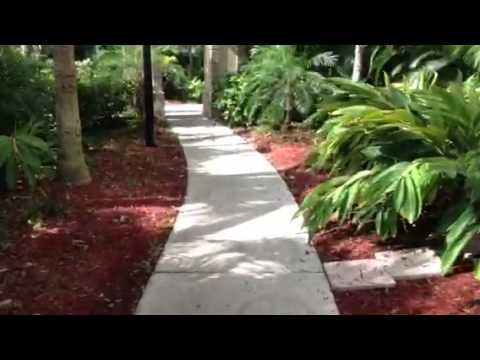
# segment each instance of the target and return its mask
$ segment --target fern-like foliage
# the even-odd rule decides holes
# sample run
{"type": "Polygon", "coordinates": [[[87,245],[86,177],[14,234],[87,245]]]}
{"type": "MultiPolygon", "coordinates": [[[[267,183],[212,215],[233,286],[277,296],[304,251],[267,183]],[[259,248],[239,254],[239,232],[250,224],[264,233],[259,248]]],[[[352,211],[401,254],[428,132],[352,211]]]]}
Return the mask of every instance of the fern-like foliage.
{"type": "Polygon", "coordinates": [[[396,81],[406,76],[411,76],[415,77],[422,73],[429,72],[430,74],[437,73],[441,80],[450,81],[468,77],[480,70],[480,46],[476,45],[378,45],[372,49],[370,59],[369,78],[371,82],[377,85],[381,85],[383,78],[383,73],[386,72],[390,77],[396,81]]]}
{"type": "Polygon", "coordinates": [[[438,201],[438,194],[453,193],[458,197],[438,222],[437,233],[445,237],[445,250],[442,257],[443,272],[447,273],[466,245],[480,233],[480,100],[476,77],[464,83],[455,83],[445,89],[434,85],[424,89],[402,90],[389,85],[383,89],[364,84],[354,83],[344,79],[331,80],[341,91],[350,93],[347,100],[333,104],[335,108],[330,111],[331,117],[319,131],[324,140],[320,144],[314,158],[314,166],[331,170],[332,178],[319,186],[306,198],[301,207],[305,222],[311,234],[324,227],[334,215],[340,223],[350,220],[360,228],[369,223],[374,224],[377,232],[384,239],[395,237],[402,223],[414,224],[421,218],[424,208],[438,201]]]}
{"type": "Polygon", "coordinates": [[[52,153],[48,144],[40,138],[35,135],[35,127],[30,124],[16,130],[12,136],[0,135],[0,173],[2,176],[0,182],[5,183],[8,189],[15,189],[19,173],[23,174],[29,186],[34,187],[37,181],[38,177],[41,173],[43,164],[52,158],[52,153]]]}
{"type": "Polygon", "coordinates": [[[335,54],[331,51],[327,51],[318,54],[313,57],[311,61],[313,65],[318,66],[329,67],[329,68],[333,67],[338,64],[339,59],[339,55],[335,54]]]}
{"type": "MultiPolygon", "coordinates": [[[[289,123],[292,119],[292,113],[295,109],[302,114],[308,114],[312,109],[315,102],[315,94],[318,93],[322,77],[318,72],[309,71],[309,61],[296,55],[294,46],[278,46],[257,47],[253,49],[251,62],[245,68],[245,86],[240,96],[242,104],[244,104],[244,117],[265,122],[274,121],[280,123],[289,123]]],[[[327,61],[325,56],[323,61],[327,61]]]]}

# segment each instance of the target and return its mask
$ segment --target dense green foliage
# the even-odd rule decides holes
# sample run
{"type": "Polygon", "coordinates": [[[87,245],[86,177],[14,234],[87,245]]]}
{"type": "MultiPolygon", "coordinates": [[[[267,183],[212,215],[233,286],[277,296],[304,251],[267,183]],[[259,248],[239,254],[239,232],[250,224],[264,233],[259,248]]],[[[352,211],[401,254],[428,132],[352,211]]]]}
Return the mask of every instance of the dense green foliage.
{"type": "Polygon", "coordinates": [[[41,172],[44,163],[51,161],[51,153],[47,142],[51,143],[54,139],[54,128],[53,114],[54,110],[53,87],[53,80],[49,66],[45,59],[33,58],[24,58],[20,52],[9,47],[0,47],[0,96],[1,100],[0,106],[0,189],[14,189],[19,173],[24,174],[29,184],[33,186],[41,172]]]}
{"type": "Polygon", "coordinates": [[[400,80],[406,75],[414,76],[427,72],[431,74],[437,74],[441,80],[448,82],[449,81],[466,79],[474,74],[480,67],[480,47],[477,45],[380,45],[371,48],[369,72],[369,81],[378,85],[383,84],[383,73],[386,72],[393,81],[400,80]]]}
{"type": "MultiPolygon", "coordinates": [[[[0,189],[15,189],[17,179],[25,178],[29,186],[34,186],[39,178],[48,172],[49,166],[54,165],[55,158],[56,138],[54,95],[55,89],[52,60],[45,55],[26,56],[17,48],[2,45],[0,52],[0,94],[1,100],[0,106],[0,189]]],[[[109,61],[111,50],[100,50],[92,57],[78,63],[78,86],[80,113],[84,130],[94,130],[118,124],[119,115],[127,110],[133,95],[131,78],[125,78],[116,65],[109,61]]]]}
{"type": "Polygon", "coordinates": [[[26,58],[18,51],[9,47],[0,47],[0,119],[0,135],[9,135],[14,131],[15,127],[21,127],[30,122],[40,123],[46,125],[50,123],[52,118],[54,100],[53,95],[53,78],[51,75],[50,65],[43,59],[31,58],[26,58]]]}
{"type": "MultiPolygon", "coordinates": [[[[478,241],[480,232],[480,45],[369,45],[366,49],[362,82],[351,81],[354,58],[354,45],[253,46],[249,62],[243,66],[239,74],[230,75],[215,90],[214,108],[232,126],[263,126],[278,129],[295,123],[318,131],[318,145],[309,162],[313,169],[329,171],[331,177],[308,195],[300,209],[311,235],[334,221],[341,223],[350,222],[360,229],[369,225],[386,241],[411,230],[427,216],[434,219],[428,241],[441,239],[445,245],[442,257],[443,270],[446,274],[472,241],[478,241]]],[[[54,82],[51,62],[47,46],[37,56],[27,56],[17,49],[2,45],[0,55],[0,189],[14,189],[21,177],[32,187],[55,160],[54,82]]],[[[97,45],[77,49],[78,91],[83,130],[91,134],[125,124],[126,114],[142,114],[143,78],[141,46],[97,45]]],[[[201,101],[203,92],[202,47],[191,45],[162,45],[152,47],[155,75],[162,77],[166,97],[171,99],[201,101]]],[[[480,261],[474,258],[476,275],[480,276],[480,261]]]]}
{"type": "MultiPolygon", "coordinates": [[[[311,235],[333,221],[340,223],[351,222],[359,229],[370,225],[385,241],[396,237],[401,232],[407,233],[421,223],[430,233],[425,242],[442,240],[444,244],[442,259],[443,272],[447,273],[460,256],[466,252],[470,243],[480,239],[480,95],[480,45],[421,46],[403,45],[367,46],[368,66],[364,82],[350,81],[354,46],[336,48],[320,45],[296,46],[297,48],[269,46],[254,48],[252,60],[240,74],[228,78],[218,93],[215,105],[225,120],[234,125],[248,125],[267,124],[274,128],[285,121],[285,94],[296,94],[300,112],[299,120],[306,126],[319,130],[319,144],[309,160],[313,169],[330,171],[331,178],[317,187],[305,200],[300,209],[311,235]],[[314,71],[318,73],[307,82],[307,75],[314,71]]],[[[475,272],[480,278],[480,260],[474,257],[475,272]]]]}
{"type": "Polygon", "coordinates": [[[349,98],[332,104],[331,117],[320,130],[321,141],[312,162],[316,168],[329,169],[332,177],[314,190],[305,200],[301,208],[311,234],[325,226],[334,216],[341,223],[350,220],[359,228],[371,223],[382,238],[388,239],[396,236],[400,226],[416,223],[427,208],[443,200],[442,214],[438,214],[435,235],[445,237],[446,245],[442,258],[443,272],[448,272],[466,245],[480,233],[480,161],[480,83],[476,76],[463,83],[453,83],[447,88],[431,85],[425,88],[394,87],[387,82],[387,87],[379,88],[342,79],[331,79],[332,84],[338,86],[340,91],[348,91],[349,98]]]}
{"type": "Polygon", "coordinates": [[[252,59],[244,68],[242,75],[228,79],[224,87],[217,95],[216,107],[230,123],[241,124],[256,124],[267,125],[273,128],[278,128],[283,125],[288,125],[292,122],[309,114],[312,110],[315,103],[315,96],[319,93],[322,76],[318,72],[310,71],[312,62],[304,57],[295,55],[295,47],[287,46],[267,46],[254,48],[252,52],[252,59]]]}
{"type": "Polygon", "coordinates": [[[245,74],[241,73],[242,74],[228,76],[215,92],[215,98],[214,107],[221,115],[224,120],[228,121],[230,125],[234,126],[249,125],[253,125],[253,120],[247,118],[244,112],[245,108],[244,103],[245,93],[245,89],[247,82],[245,74]]]}
{"type": "Polygon", "coordinates": [[[34,186],[42,169],[42,165],[52,160],[52,155],[49,147],[46,142],[39,137],[36,133],[36,129],[32,126],[24,126],[26,127],[16,129],[11,136],[0,135],[0,171],[1,177],[8,189],[15,189],[19,171],[24,175],[30,187],[34,186]]]}
{"type": "MultiPolygon", "coordinates": [[[[306,127],[319,128],[327,118],[324,109],[325,99],[330,100],[330,92],[325,87],[324,77],[351,78],[353,65],[354,45],[314,45],[272,46],[253,46],[251,62],[243,68],[241,75],[228,78],[217,92],[215,106],[224,119],[233,124],[240,125],[255,125],[259,124],[276,127],[287,121],[288,108],[292,108],[293,120],[302,122],[306,127]]],[[[375,45],[369,45],[367,49],[366,57],[365,82],[375,86],[385,86],[385,75],[393,82],[405,82],[413,86],[417,83],[434,82],[441,86],[445,86],[452,81],[465,79],[474,75],[480,67],[480,47],[476,45],[375,45]]]]}
{"type": "MultiPolygon", "coordinates": [[[[24,177],[30,186],[49,169],[46,165],[55,165],[56,132],[54,99],[55,95],[55,87],[51,46],[43,46],[35,55],[22,52],[21,46],[0,46],[0,133],[0,189],[13,189],[17,179],[24,177]]],[[[89,45],[76,48],[78,97],[82,127],[89,135],[87,139],[104,130],[127,125],[130,119],[140,119],[143,108],[143,66],[141,46],[118,45],[89,45]]],[[[170,87],[170,91],[184,100],[188,99],[198,101],[202,98],[203,86],[201,66],[202,46],[161,45],[153,47],[153,63],[155,71],[160,71],[164,86],[170,87]]]]}
{"type": "Polygon", "coordinates": [[[108,128],[113,126],[123,125],[122,116],[128,109],[133,100],[135,85],[130,79],[126,80],[122,75],[117,65],[107,61],[111,55],[107,52],[102,52],[92,59],[88,59],[78,64],[78,91],[80,114],[82,121],[82,126],[84,130],[93,130],[101,128],[108,128]]]}
{"type": "Polygon", "coordinates": [[[190,100],[198,102],[201,102],[203,93],[204,83],[201,79],[195,77],[191,79],[190,79],[187,86],[188,98],[190,100]]]}

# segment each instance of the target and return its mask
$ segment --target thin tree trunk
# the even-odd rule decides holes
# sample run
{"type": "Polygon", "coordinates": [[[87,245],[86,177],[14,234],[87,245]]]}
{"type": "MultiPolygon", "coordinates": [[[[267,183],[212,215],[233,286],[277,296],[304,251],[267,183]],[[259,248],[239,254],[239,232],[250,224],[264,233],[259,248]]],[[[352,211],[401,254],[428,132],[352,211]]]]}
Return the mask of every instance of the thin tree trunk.
{"type": "Polygon", "coordinates": [[[362,80],[362,76],[365,72],[365,53],[366,45],[355,45],[355,53],[353,69],[352,80],[355,81],[360,81],[362,80]]]}
{"type": "Polygon", "coordinates": [[[53,52],[54,58],[56,89],[56,111],[57,131],[59,146],[59,153],[58,166],[59,176],[66,182],[76,186],[91,183],[91,178],[90,173],[85,161],[82,142],[81,123],[79,113],[79,109],[76,79],[76,72],[74,58],[74,45],[56,45],[53,52]]]}
{"type": "Polygon", "coordinates": [[[251,46],[249,45],[238,45],[238,50],[239,62],[240,66],[241,66],[247,63],[249,59],[249,53],[251,46]]]}
{"type": "Polygon", "coordinates": [[[151,45],[144,45],[143,48],[144,74],[144,102],[145,124],[145,142],[146,146],[151,147],[156,146],[155,137],[155,126],[154,115],[153,94],[152,72],[151,55],[151,45]]]}
{"type": "MultiPolygon", "coordinates": [[[[160,121],[165,120],[165,95],[163,85],[163,73],[159,59],[154,58],[152,66],[153,68],[153,76],[154,98],[154,103],[155,117],[160,121]]],[[[161,125],[158,122],[157,125],[161,125]]]]}
{"type": "Polygon", "coordinates": [[[190,80],[193,76],[194,66],[194,45],[190,45],[189,50],[189,62],[188,73],[190,80]]]}
{"type": "Polygon", "coordinates": [[[287,91],[286,102],[285,106],[286,114],[285,123],[283,127],[284,129],[288,129],[290,125],[292,120],[293,104],[294,101],[293,96],[291,92],[291,88],[290,85],[287,85],[287,91]]]}
{"type": "Polygon", "coordinates": [[[291,96],[288,96],[286,100],[287,102],[286,111],[286,115],[285,124],[287,127],[289,126],[291,122],[292,112],[293,111],[292,106],[292,101],[291,96]]]}
{"type": "Polygon", "coordinates": [[[28,57],[32,57],[34,55],[35,51],[35,45],[26,45],[26,56],[28,57]]]}

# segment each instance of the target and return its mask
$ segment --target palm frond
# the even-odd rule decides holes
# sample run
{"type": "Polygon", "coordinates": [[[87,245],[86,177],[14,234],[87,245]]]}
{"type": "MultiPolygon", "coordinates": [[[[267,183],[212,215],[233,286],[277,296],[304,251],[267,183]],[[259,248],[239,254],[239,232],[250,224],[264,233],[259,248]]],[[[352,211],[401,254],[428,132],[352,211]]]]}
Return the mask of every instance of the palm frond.
{"type": "Polygon", "coordinates": [[[446,274],[467,245],[480,234],[480,133],[480,102],[477,78],[473,77],[466,83],[452,83],[447,89],[431,84],[410,89],[395,89],[387,83],[387,87],[381,88],[334,79],[333,83],[349,95],[342,101],[330,104],[337,106],[329,111],[331,118],[325,122],[319,132],[322,140],[312,157],[314,167],[331,170],[332,178],[312,192],[305,200],[301,207],[310,235],[324,227],[334,216],[340,223],[350,219],[359,229],[366,224],[375,224],[376,232],[385,240],[396,236],[401,223],[415,224],[422,216],[424,209],[437,201],[438,194],[446,190],[459,194],[461,206],[449,208],[438,224],[437,233],[445,237],[445,250],[442,256],[442,269],[446,274]],[[364,103],[356,105],[358,100],[364,103]]]}

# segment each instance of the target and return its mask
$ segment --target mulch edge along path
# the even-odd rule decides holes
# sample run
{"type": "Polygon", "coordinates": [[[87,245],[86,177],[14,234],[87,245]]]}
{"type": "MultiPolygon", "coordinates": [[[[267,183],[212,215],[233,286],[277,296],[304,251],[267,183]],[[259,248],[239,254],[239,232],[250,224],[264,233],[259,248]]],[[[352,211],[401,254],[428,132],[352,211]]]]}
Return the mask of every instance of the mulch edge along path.
{"type": "Polygon", "coordinates": [[[0,197],[0,203],[9,211],[10,246],[0,252],[0,314],[132,314],[167,240],[186,192],[186,164],[183,151],[176,137],[165,129],[159,129],[157,148],[145,148],[140,132],[109,136],[111,140],[87,154],[93,180],[91,185],[71,189],[55,181],[44,185],[43,208],[50,208],[51,215],[32,226],[20,220],[31,205],[25,201],[33,201],[27,192],[18,191],[0,197]]]}
{"type": "MultiPolygon", "coordinates": [[[[470,271],[460,269],[457,273],[447,277],[421,280],[405,281],[398,281],[396,287],[389,289],[382,289],[341,292],[333,292],[340,312],[345,315],[467,315],[480,314],[480,281],[475,280],[470,271]]],[[[270,161],[284,179],[299,204],[306,194],[318,184],[327,179],[327,174],[312,174],[305,166],[305,162],[313,146],[313,137],[311,132],[298,130],[287,133],[260,133],[253,130],[235,129],[235,132],[254,144],[258,150],[270,161]]],[[[378,238],[373,232],[359,235],[354,234],[351,228],[347,225],[318,233],[312,241],[320,257],[324,262],[373,258],[375,252],[389,250],[395,247],[380,243],[378,238]]]]}

